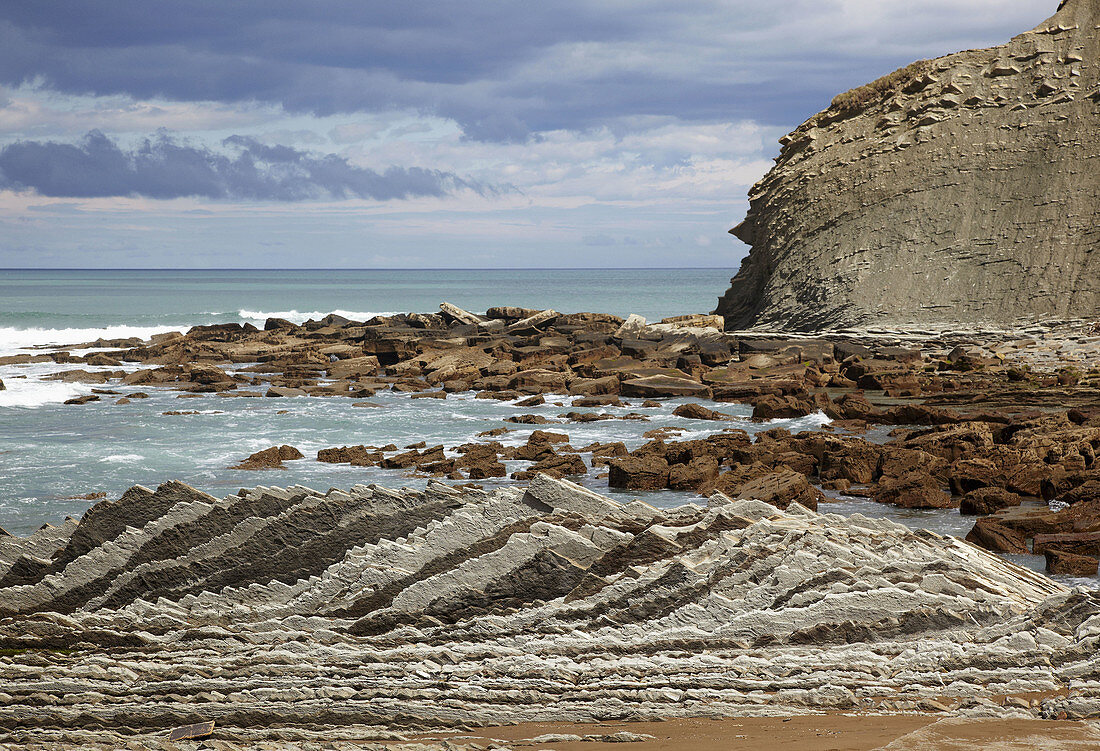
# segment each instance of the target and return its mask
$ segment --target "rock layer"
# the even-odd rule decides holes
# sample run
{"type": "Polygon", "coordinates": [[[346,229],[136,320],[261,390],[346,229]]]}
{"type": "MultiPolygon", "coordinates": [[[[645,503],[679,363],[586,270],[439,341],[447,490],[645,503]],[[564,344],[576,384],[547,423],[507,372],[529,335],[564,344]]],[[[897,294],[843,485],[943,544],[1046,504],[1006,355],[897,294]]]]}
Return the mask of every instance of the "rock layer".
{"type": "Polygon", "coordinates": [[[80,522],[0,543],[0,744],[44,732],[58,744],[90,742],[81,726],[127,727],[142,733],[214,719],[221,739],[261,741],[298,729],[347,737],[359,728],[400,730],[537,721],[588,721],[850,710],[951,711],[961,715],[1100,715],[1100,602],[961,541],[857,515],[845,517],[714,495],[706,505],[659,510],[637,501],[621,504],[568,482],[539,476],[526,489],[458,490],[432,482],[424,492],[356,486],[349,491],[259,487],[219,500],[172,482],[153,492],[139,487],[80,522]],[[1001,696],[1046,694],[1043,704],[1001,696]]]}
{"type": "Polygon", "coordinates": [[[800,330],[869,325],[957,322],[1005,324],[1023,318],[1096,316],[1100,308],[1100,0],[1065,0],[1052,18],[1000,47],[967,51],[919,63],[835,98],[833,104],[784,138],[776,166],[751,190],[748,217],[731,232],[753,247],[717,309],[729,328],[765,327],[800,330]]]}

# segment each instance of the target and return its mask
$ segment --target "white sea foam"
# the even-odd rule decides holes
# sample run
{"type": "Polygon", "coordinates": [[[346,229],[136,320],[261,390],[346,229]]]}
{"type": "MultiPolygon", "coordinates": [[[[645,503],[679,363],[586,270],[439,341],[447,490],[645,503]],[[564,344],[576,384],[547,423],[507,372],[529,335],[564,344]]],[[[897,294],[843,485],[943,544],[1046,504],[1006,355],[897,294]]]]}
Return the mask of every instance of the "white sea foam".
{"type": "Polygon", "coordinates": [[[61,403],[67,400],[90,392],[90,387],[82,384],[74,384],[57,381],[41,381],[36,378],[8,378],[4,381],[6,389],[0,391],[0,407],[32,408],[53,403],[61,403]]]}
{"type": "Polygon", "coordinates": [[[300,312],[296,310],[282,311],[261,311],[242,309],[237,312],[241,319],[250,322],[262,322],[270,318],[281,318],[296,324],[300,324],[311,319],[318,320],[331,313],[355,321],[365,321],[377,316],[383,316],[396,315],[392,312],[370,312],[352,311],[339,309],[325,312],[317,311],[300,312]]]}
{"type": "Polygon", "coordinates": [[[130,463],[143,460],[145,457],[138,454],[115,454],[106,456],[102,460],[103,462],[114,463],[130,463]]]}
{"type": "Polygon", "coordinates": [[[821,411],[803,417],[792,419],[777,419],[769,421],[767,425],[788,423],[782,426],[785,427],[793,433],[815,430],[829,424],[833,421],[821,411]]]}
{"type": "Polygon", "coordinates": [[[65,345],[90,343],[98,339],[115,339],[136,337],[144,340],[156,334],[174,331],[184,331],[189,328],[189,324],[178,324],[149,327],[121,325],[116,325],[94,328],[24,328],[0,327],[0,355],[26,353],[26,348],[47,345],[65,345]]]}

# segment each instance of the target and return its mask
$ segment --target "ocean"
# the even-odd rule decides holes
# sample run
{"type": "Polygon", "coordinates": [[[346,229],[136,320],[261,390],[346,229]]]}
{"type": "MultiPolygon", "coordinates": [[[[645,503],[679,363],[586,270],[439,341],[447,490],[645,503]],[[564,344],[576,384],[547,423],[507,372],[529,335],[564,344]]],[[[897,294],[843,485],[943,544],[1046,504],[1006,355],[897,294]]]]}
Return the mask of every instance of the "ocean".
{"type": "MultiPolygon", "coordinates": [[[[569,397],[548,395],[546,405],[532,408],[455,393],[444,399],[411,400],[405,395],[381,392],[368,400],[373,406],[354,407],[347,398],[246,399],[128,387],[84,406],[62,405],[63,400],[91,392],[94,386],[40,380],[43,375],[74,368],[113,369],[45,363],[0,365],[5,390],[0,391],[0,527],[18,536],[83,513],[94,501],[80,497],[93,492],[116,498],[134,483],[152,487],[174,478],[220,498],[242,487],[301,484],[321,490],[374,483],[390,487],[420,487],[427,481],[391,470],[313,462],[320,448],[356,444],[405,446],[422,441],[451,447],[477,439],[479,432],[510,425],[503,419],[524,412],[553,418],[568,410],[569,397]],[[305,460],[285,462],[286,470],[251,472],[228,468],[259,449],[290,443],[307,455],[305,460]],[[140,389],[150,396],[119,405],[116,399],[140,389]]],[[[261,326],[268,316],[300,322],[332,312],[357,320],[394,312],[434,312],[443,300],[477,312],[496,305],[641,315],[649,319],[711,311],[728,284],[732,269],[554,270],[208,271],[0,270],[0,356],[33,351],[35,346],[89,342],[99,338],[138,337],[210,323],[250,322],[261,326]]],[[[683,440],[710,435],[714,427],[671,415],[675,407],[691,399],[672,399],[655,408],[607,408],[608,413],[644,412],[650,422],[622,420],[540,427],[568,433],[573,445],[622,440],[631,450],[645,442],[644,431],[664,425],[684,428],[683,440]]],[[[964,536],[973,522],[956,511],[905,510],[861,500],[843,499],[821,510],[892,518],[913,527],[964,536]]],[[[818,429],[829,420],[822,415],[763,423],[748,422],[751,407],[730,404],[720,408],[743,421],[735,425],[752,433],[778,426],[795,431],[818,429]]],[[[693,494],[669,491],[619,494],[665,507],[703,500],[693,494]]],[[[528,430],[520,429],[499,438],[505,445],[525,443],[528,430]]],[[[588,477],[584,483],[608,493],[605,479],[588,477]]],[[[1019,561],[1041,569],[1043,558],[1027,556],[1019,561]]]]}
{"type": "MultiPolygon", "coordinates": [[[[115,397],[79,407],[63,405],[64,400],[91,392],[94,386],[39,380],[50,373],[86,366],[47,364],[0,365],[0,467],[0,526],[17,535],[83,512],[92,502],[74,496],[104,492],[113,498],[135,483],[150,486],[175,478],[218,496],[253,484],[302,484],[327,487],[373,482],[414,486],[424,481],[392,472],[305,461],[287,463],[287,471],[252,473],[226,469],[253,452],[274,444],[292,443],[309,456],[321,448],[349,444],[411,444],[421,440],[453,446],[470,440],[518,411],[540,411],[550,417],[563,410],[551,404],[538,410],[517,410],[513,405],[454,395],[443,403],[380,393],[371,408],[352,408],[346,399],[239,399],[205,396],[180,400],[175,393],[144,389],[151,397],[116,406],[115,397]],[[198,412],[190,415],[162,415],[169,411],[198,412]]],[[[0,356],[31,352],[36,346],[90,342],[100,338],[139,337],[211,323],[248,322],[261,326],[268,317],[282,317],[298,323],[333,312],[357,320],[394,312],[435,312],[443,300],[477,312],[498,305],[642,315],[651,320],[684,313],[709,312],[728,284],[732,269],[556,270],[0,270],[0,356]]],[[[567,426],[576,440],[623,440],[637,446],[649,424],[619,421],[591,426],[567,426]]]]}
{"type": "Polygon", "coordinates": [[[650,320],[685,313],[711,312],[736,269],[358,270],[4,270],[0,270],[0,347],[25,346],[49,338],[66,343],[101,336],[130,336],[227,321],[262,323],[267,317],[281,317],[298,323],[334,312],[356,320],[397,312],[437,312],[443,300],[476,312],[498,304],[573,312],[636,313],[650,320]]]}

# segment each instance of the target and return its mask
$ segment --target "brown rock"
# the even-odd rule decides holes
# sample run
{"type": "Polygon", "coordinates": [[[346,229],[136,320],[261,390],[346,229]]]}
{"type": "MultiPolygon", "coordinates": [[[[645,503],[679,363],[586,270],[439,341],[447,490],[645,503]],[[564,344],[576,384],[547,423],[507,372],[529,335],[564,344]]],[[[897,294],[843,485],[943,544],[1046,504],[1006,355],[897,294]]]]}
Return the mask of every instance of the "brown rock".
{"type": "Polygon", "coordinates": [[[783,466],[773,470],[757,464],[724,474],[718,477],[717,488],[731,497],[760,500],[781,509],[785,509],[794,501],[813,510],[817,509],[819,502],[825,500],[821,491],[811,485],[806,475],[783,466]],[[747,469],[748,474],[756,474],[750,479],[743,479],[747,469]]]}
{"type": "Polygon", "coordinates": [[[719,468],[717,460],[709,456],[705,456],[694,459],[686,464],[671,464],[669,472],[669,488],[676,490],[689,491],[698,491],[702,488],[711,486],[717,479],[719,472],[719,468]]]}
{"type": "Polygon", "coordinates": [[[267,397],[292,397],[307,396],[307,392],[299,388],[276,386],[271,386],[264,395],[267,397]]]}
{"type": "Polygon", "coordinates": [[[962,515],[990,515],[1003,508],[1019,506],[1022,501],[1022,496],[1000,488],[987,488],[975,489],[969,492],[962,498],[959,508],[962,515]]]}
{"type": "Polygon", "coordinates": [[[940,484],[929,474],[920,470],[915,470],[896,477],[883,478],[872,491],[872,500],[881,503],[887,503],[904,508],[952,508],[956,505],[953,501],[951,495],[940,488],[940,484]]]}
{"type": "Polygon", "coordinates": [[[765,395],[754,402],[753,419],[765,420],[769,419],[802,417],[811,414],[817,410],[816,406],[811,401],[790,396],[765,395]]]}
{"type": "Polygon", "coordinates": [[[875,414],[876,410],[862,394],[848,393],[839,398],[824,410],[827,416],[833,419],[849,420],[854,419],[866,419],[875,414]]]}
{"type": "Polygon", "coordinates": [[[623,396],[644,398],[667,397],[689,397],[710,398],[712,394],[710,388],[699,382],[686,378],[658,375],[624,380],[621,385],[621,392],[623,396]]]}
{"type": "Polygon", "coordinates": [[[979,518],[966,537],[966,541],[994,552],[1016,554],[1028,554],[1028,550],[1023,535],[1019,532],[1003,524],[994,517],[979,518]]]}
{"type": "Polygon", "coordinates": [[[487,479],[493,477],[504,477],[508,474],[505,465],[498,461],[483,461],[475,463],[469,465],[469,479],[487,479]]]}
{"type": "Polygon", "coordinates": [[[304,455],[297,449],[288,445],[283,445],[269,448],[253,454],[239,464],[229,468],[244,470],[282,469],[282,461],[302,459],[304,455]]]}
{"type": "Polygon", "coordinates": [[[522,393],[533,394],[556,393],[563,393],[567,392],[566,383],[566,377],[564,373],[538,369],[520,371],[509,379],[509,387],[522,393]]]}
{"type": "Polygon", "coordinates": [[[731,419],[728,415],[708,409],[697,403],[688,403],[676,407],[673,411],[673,415],[688,419],[704,420],[711,421],[719,421],[731,419]]]}
{"type": "Polygon", "coordinates": [[[1082,577],[1091,577],[1097,575],[1100,562],[1096,557],[1078,554],[1057,548],[1048,548],[1044,553],[1046,561],[1046,572],[1053,574],[1058,574],[1082,577]]]}
{"type": "Polygon", "coordinates": [[[825,444],[820,465],[819,476],[824,481],[844,481],[857,484],[869,484],[876,478],[882,448],[864,441],[829,440],[825,444]]]}
{"type": "Polygon", "coordinates": [[[540,473],[559,478],[569,476],[585,475],[589,469],[577,454],[559,455],[553,454],[545,457],[528,469],[512,474],[513,479],[524,480],[532,479],[536,475],[540,473]]]}
{"type": "Polygon", "coordinates": [[[1049,549],[1055,548],[1061,551],[1082,555],[1100,556],[1100,532],[1081,532],[1074,533],[1036,534],[1033,539],[1032,546],[1032,553],[1036,555],[1043,554],[1049,549]]]}
{"type": "Polygon", "coordinates": [[[531,414],[526,414],[524,415],[517,415],[508,417],[503,421],[518,424],[550,424],[552,421],[543,416],[531,414]]]}
{"type": "Polygon", "coordinates": [[[317,461],[325,463],[353,463],[357,461],[362,462],[379,463],[381,456],[378,452],[372,453],[365,445],[357,445],[323,449],[317,451],[317,461]]]}
{"type": "Polygon", "coordinates": [[[572,406],[577,407],[590,407],[609,406],[620,407],[624,406],[623,402],[615,395],[604,395],[600,396],[581,397],[573,400],[572,406]]]}
{"type": "Polygon", "coordinates": [[[528,439],[528,443],[535,444],[540,443],[563,444],[567,444],[569,440],[568,434],[551,431],[533,430],[528,439]]]}
{"type": "Polygon", "coordinates": [[[660,490],[668,487],[669,477],[669,464],[663,457],[651,455],[649,456],[631,456],[613,459],[609,463],[609,487],[637,490],[660,490]]]}

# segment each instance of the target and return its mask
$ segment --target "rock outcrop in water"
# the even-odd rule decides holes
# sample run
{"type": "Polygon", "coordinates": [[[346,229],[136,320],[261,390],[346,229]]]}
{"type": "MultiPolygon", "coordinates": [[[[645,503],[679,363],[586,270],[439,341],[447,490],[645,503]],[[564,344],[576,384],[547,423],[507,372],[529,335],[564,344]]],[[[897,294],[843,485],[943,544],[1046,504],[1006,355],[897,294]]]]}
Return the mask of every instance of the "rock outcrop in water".
{"type": "Polygon", "coordinates": [[[638,501],[621,504],[564,481],[539,476],[526,488],[460,491],[432,482],[424,492],[357,486],[348,491],[258,487],[219,500],[175,482],[152,491],[136,486],[118,501],[96,505],[79,524],[44,528],[29,538],[0,537],[0,743],[33,737],[44,746],[119,747],[135,732],[149,748],[165,728],[214,719],[222,741],[378,738],[394,731],[524,721],[587,721],[846,710],[951,712],[968,716],[1100,715],[1100,602],[958,540],[859,516],[820,515],[794,504],[785,512],[760,502],[713,496],[706,505],[659,510],[638,501]]]}
{"type": "Polygon", "coordinates": [[[731,329],[761,326],[795,330],[812,330],[883,323],[1007,322],[1034,317],[1088,318],[1100,310],[1100,0],[1065,0],[1052,18],[1000,47],[967,51],[915,64],[836,98],[830,107],[784,138],[776,166],[751,190],[749,216],[731,232],[753,247],[717,309],[731,329]]]}

